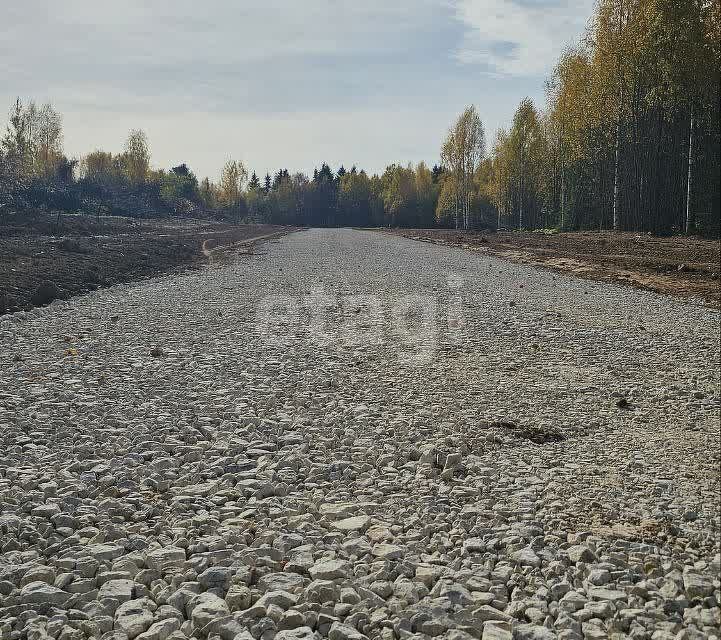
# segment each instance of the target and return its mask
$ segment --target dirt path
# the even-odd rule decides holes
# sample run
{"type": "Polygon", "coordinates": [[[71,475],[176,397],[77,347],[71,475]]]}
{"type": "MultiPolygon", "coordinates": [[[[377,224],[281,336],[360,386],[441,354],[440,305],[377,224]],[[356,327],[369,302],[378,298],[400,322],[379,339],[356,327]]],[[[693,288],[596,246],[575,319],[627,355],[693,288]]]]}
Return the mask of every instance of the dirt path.
{"type": "Polygon", "coordinates": [[[201,249],[204,256],[206,256],[211,264],[215,262],[223,255],[240,251],[244,249],[249,252],[256,243],[280,237],[296,229],[283,229],[283,230],[250,238],[229,244],[224,244],[218,245],[216,240],[213,238],[203,241],[201,249]]]}

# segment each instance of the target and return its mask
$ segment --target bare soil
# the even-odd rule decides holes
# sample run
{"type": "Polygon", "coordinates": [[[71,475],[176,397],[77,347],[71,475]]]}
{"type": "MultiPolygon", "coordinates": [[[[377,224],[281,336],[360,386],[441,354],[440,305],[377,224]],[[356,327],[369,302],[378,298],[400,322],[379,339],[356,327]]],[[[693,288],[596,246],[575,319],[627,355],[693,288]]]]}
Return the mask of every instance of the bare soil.
{"type": "Polygon", "coordinates": [[[63,216],[58,226],[56,216],[40,213],[24,213],[20,215],[0,215],[0,314],[41,306],[57,298],[66,298],[101,287],[183,269],[200,267],[220,257],[221,249],[242,242],[246,247],[254,240],[287,233],[291,228],[271,225],[248,225],[202,220],[171,220],[163,219],[141,220],[133,218],[72,215],[63,216]]]}
{"type": "Polygon", "coordinates": [[[721,272],[720,241],[685,236],[659,237],[635,233],[591,232],[544,233],[536,232],[430,230],[424,229],[398,229],[391,232],[413,239],[445,245],[458,246],[471,250],[484,252],[517,262],[545,267],[587,279],[624,283],[632,286],[667,294],[700,299],[706,304],[717,308],[721,307],[721,293],[719,276],[721,272]]]}

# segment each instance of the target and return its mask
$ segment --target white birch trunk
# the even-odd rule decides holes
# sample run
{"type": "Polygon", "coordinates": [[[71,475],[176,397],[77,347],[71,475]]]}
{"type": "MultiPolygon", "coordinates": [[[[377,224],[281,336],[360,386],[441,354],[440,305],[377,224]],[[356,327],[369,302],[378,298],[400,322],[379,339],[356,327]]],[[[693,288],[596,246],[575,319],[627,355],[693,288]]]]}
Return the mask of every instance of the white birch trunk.
{"type": "Polygon", "coordinates": [[[687,183],[686,206],[685,230],[687,234],[693,233],[695,225],[695,218],[692,210],[691,201],[692,190],[693,168],[694,163],[693,156],[694,130],[694,116],[692,111],[691,115],[689,136],[688,149],[688,166],[687,183]]]}
{"type": "Polygon", "coordinates": [[[619,6],[618,29],[617,62],[618,102],[618,111],[616,125],[615,148],[614,173],[613,203],[612,220],[613,231],[620,231],[619,195],[620,189],[619,181],[620,157],[621,120],[622,112],[623,92],[621,74],[621,42],[622,29],[623,1],[621,0],[619,6]]]}
{"type": "Polygon", "coordinates": [[[614,167],[613,207],[612,218],[612,226],[614,231],[618,231],[620,228],[619,201],[619,176],[620,154],[620,131],[621,127],[620,122],[620,114],[616,124],[615,156],[614,167]]]}

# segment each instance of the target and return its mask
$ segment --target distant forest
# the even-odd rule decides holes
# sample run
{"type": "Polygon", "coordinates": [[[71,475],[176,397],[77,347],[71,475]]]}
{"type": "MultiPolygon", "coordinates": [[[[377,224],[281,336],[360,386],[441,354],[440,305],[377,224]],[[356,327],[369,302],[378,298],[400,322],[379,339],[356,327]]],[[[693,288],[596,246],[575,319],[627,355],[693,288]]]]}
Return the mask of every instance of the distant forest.
{"type": "Polygon", "coordinates": [[[131,131],[122,153],[96,150],[78,159],[67,158],[63,151],[62,117],[52,106],[17,100],[11,111],[6,132],[0,144],[0,213],[35,208],[102,215],[117,214],[144,217],[162,215],[207,215],[238,220],[292,225],[558,229],[603,229],[718,235],[720,217],[720,132],[721,4],[715,0],[600,0],[581,43],[563,53],[548,81],[546,103],[541,110],[528,99],[522,100],[508,128],[497,131],[489,145],[476,107],[468,107],[448,131],[435,166],[390,164],[382,175],[370,175],[355,166],[334,168],[323,162],[310,176],[280,168],[274,175],[259,176],[238,160],[227,161],[217,182],[197,178],[186,163],[167,169],[152,169],[148,139],[142,129],[131,131]]]}

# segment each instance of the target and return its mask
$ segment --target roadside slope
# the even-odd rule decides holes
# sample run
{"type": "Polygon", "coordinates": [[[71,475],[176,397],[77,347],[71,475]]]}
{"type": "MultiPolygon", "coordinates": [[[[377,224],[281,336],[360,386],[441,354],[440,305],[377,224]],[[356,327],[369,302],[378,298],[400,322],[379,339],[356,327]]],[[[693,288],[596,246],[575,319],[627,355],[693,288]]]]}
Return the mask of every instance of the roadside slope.
{"type": "Polygon", "coordinates": [[[491,231],[471,231],[428,229],[398,229],[391,232],[413,239],[486,253],[512,261],[541,267],[587,279],[625,284],[639,288],[686,298],[696,298],[715,308],[721,307],[721,246],[717,240],[680,236],[666,238],[631,232],[567,232],[559,233],[491,231]]]}
{"type": "Polygon", "coordinates": [[[15,226],[4,220],[0,228],[0,314],[40,306],[58,298],[62,299],[105,286],[145,278],[175,270],[198,267],[208,262],[207,249],[241,243],[256,238],[287,232],[287,228],[270,225],[241,225],[203,220],[161,219],[144,220],[114,217],[97,219],[89,216],[64,216],[59,230],[55,229],[55,217],[46,215],[26,220],[20,215],[15,226]]]}

